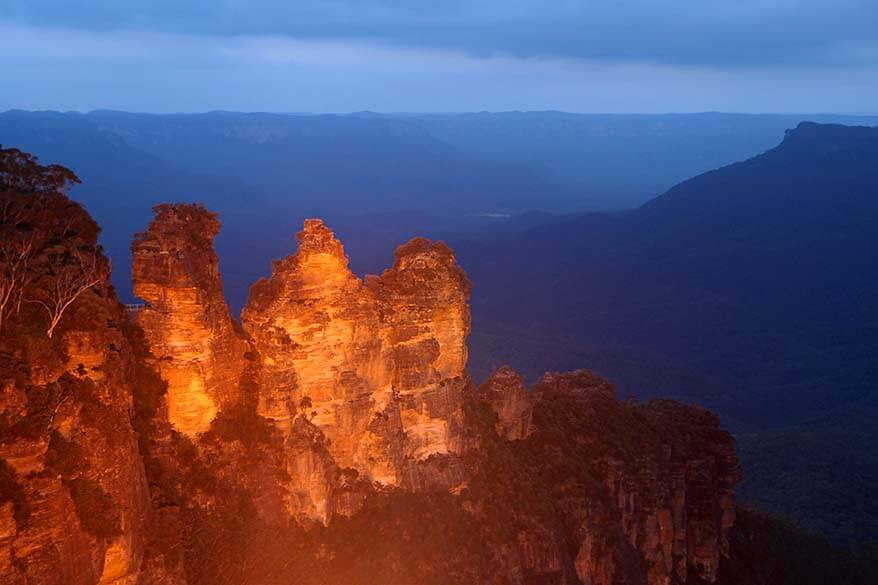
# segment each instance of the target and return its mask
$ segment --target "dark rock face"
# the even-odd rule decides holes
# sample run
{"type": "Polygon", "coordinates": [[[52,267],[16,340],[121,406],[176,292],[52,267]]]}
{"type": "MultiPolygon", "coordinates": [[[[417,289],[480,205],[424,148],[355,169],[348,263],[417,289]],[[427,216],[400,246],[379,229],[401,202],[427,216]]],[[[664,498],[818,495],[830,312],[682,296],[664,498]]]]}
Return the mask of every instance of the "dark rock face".
{"type": "Polygon", "coordinates": [[[497,431],[500,436],[509,440],[519,440],[527,438],[533,431],[533,406],[531,397],[526,388],[523,379],[513,370],[507,366],[503,366],[494,373],[479,389],[481,400],[487,402],[498,417],[497,431]]]}
{"type": "MultiPolygon", "coordinates": [[[[540,401],[553,400],[553,408],[568,399],[562,395],[572,395],[583,407],[581,422],[593,425],[594,430],[584,435],[572,433],[573,441],[580,441],[583,452],[598,447],[594,467],[601,470],[604,486],[621,517],[620,524],[627,540],[637,551],[648,567],[648,583],[685,582],[690,572],[709,582],[714,581],[721,559],[728,554],[728,531],[734,523],[735,505],[732,488],[741,478],[732,438],[720,429],[718,419],[712,414],[671,401],[654,401],[646,405],[631,405],[618,402],[607,383],[584,371],[562,375],[548,375],[537,385],[536,393],[540,401]],[[591,436],[596,430],[600,436],[601,429],[607,429],[616,439],[591,436]],[[629,435],[627,441],[618,435],[629,435]]],[[[600,574],[591,575],[595,549],[606,551],[609,547],[587,538],[583,543],[575,561],[580,579],[598,583],[600,574]]],[[[609,565],[608,560],[597,567],[609,565]]]]}
{"type": "MultiPolygon", "coordinates": [[[[611,384],[587,371],[547,375],[529,391],[514,370],[503,367],[477,390],[466,374],[469,284],[448,246],[418,238],[398,249],[394,267],[364,281],[350,273],[342,246],[322,221],[307,221],[296,254],[276,263],[272,277],[255,284],[240,329],[226,307],[212,241],[220,226],[215,216],[198,206],[164,205],[133,245],[135,290],[148,304],[129,320],[108,286],[97,287],[76,301],[50,340],[28,307],[0,332],[0,574],[4,583],[191,585],[220,583],[655,584],[714,582],[729,548],[729,530],[735,519],[733,487],[740,477],[732,440],[711,413],[669,401],[636,404],[618,401],[611,384]]],[[[81,245],[95,246],[96,233],[81,245]]]]}
{"type": "MultiPolygon", "coordinates": [[[[644,405],[619,402],[611,385],[587,370],[565,374],[548,374],[532,389],[534,432],[523,441],[483,443],[469,495],[474,501],[473,508],[487,511],[509,498],[498,487],[517,494],[514,500],[505,502],[513,511],[506,522],[513,524],[517,543],[504,543],[518,558],[515,564],[551,583],[678,583],[693,578],[714,582],[719,565],[728,552],[728,531],[734,520],[734,497],[731,489],[740,477],[732,436],[721,430],[715,415],[670,401],[657,401],[644,405]],[[497,468],[497,461],[511,459],[497,468]]],[[[487,385],[515,381],[513,371],[501,370],[487,385]]],[[[488,513],[485,523],[502,521],[488,513]]],[[[494,414],[495,399],[486,403],[494,414]]]]}

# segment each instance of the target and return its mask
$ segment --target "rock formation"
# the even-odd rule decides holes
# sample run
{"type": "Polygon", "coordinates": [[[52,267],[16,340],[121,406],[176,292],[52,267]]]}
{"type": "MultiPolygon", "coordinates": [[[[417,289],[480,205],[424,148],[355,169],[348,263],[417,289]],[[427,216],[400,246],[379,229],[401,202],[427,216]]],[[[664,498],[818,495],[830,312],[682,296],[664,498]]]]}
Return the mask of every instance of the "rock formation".
{"type": "Polygon", "coordinates": [[[532,401],[522,378],[512,369],[507,366],[503,366],[496,371],[479,389],[481,399],[490,405],[498,418],[497,431],[500,436],[508,440],[521,440],[526,438],[534,431],[532,422],[533,410],[532,401]]]}
{"type": "Polygon", "coordinates": [[[160,205],[154,209],[156,216],[147,231],[137,234],[132,245],[134,294],[145,301],[145,306],[137,312],[136,322],[143,328],[152,353],[156,357],[159,371],[168,384],[168,412],[171,423],[176,430],[191,436],[206,431],[221,408],[241,401],[238,384],[244,365],[245,346],[227,307],[212,241],[219,230],[219,220],[200,205],[160,205]]]}
{"type": "Polygon", "coordinates": [[[275,264],[272,276],[255,284],[243,313],[244,328],[252,338],[261,362],[258,413],[287,430],[297,416],[304,416],[328,438],[330,451],[339,466],[353,468],[368,478],[385,485],[400,485],[409,466],[435,455],[461,452],[463,388],[466,384],[466,337],[469,332],[469,284],[446,245],[417,238],[397,251],[396,264],[379,277],[369,277],[365,282],[351,272],[342,245],[320,220],[307,220],[299,236],[299,251],[275,264]]]}
{"type": "MultiPolygon", "coordinates": [[[[666,585],[715,582],[729,552],[729,533],[735,519],[733,488],[740,476],[733,440],[711,413],[671,401],[621,402],[608,382],[587,371],[547,375],[529,390],[512,368],[502,367],[477,390],[466,373],[469,283],[448,246],[418,238],[398,248],[393,267],[362,280],[351,272],[341,243],[319,219],[306,221],[296,253],[275,263],[271,277],[254,284],[240,329],[226,306],[212,242],[220,227],[216,217],[198,205],[161,205],[148,229],[132,244],[134,291],[146,304],[128,318],[106,281],[77,298],[49,338],[39,307],[28,304],[0,329],[0,579],[4,583],[182,585],[261,583],[458,584],[666,585]]],[[[43,229],[62,229],[50,241],[73,237],[66,213],[78,214],[85,234],[69,250],[96,250],[96,231],[82,209],[57,192],[61,205],[43,229]]]]}
{"type": "MultiPolygon", "coordinates": [[[[0,472],[4,493],[0,507],[0,580],[4,583],[110,583],[136,577],[141,563],[149,502],[148,488],[130,419],[132,389],[128,378],[131,358],[119,329],[96,326],[92,331],[66,330],[60,350],[66,351],[68,360],[39,372],[25,365],[37,355],[47,357],[52,350],[36,343],[4,366],[4,377],[18,369],[15,381],[5,377],[0,397],[3,437],[0,446],[0,472]],[[114,346],[123,350],[106,351],[114,346]]],[[[121,308],[95,317],[112,316],[118,324],[123,318],[121,308]]]]}
{"type": "MultiPolygon", "coordinates": [[[[654,401],[644,406],[619,402],[611,385],[586,370],[566,374],[548,374],[533,388],[538,410],[549,407],[555,417],[563,414],[557,410],[566,404],[570,411],[555,426],[567,424],[565,436],[575,450],[588,458],[594,476],[600,479],[604,493],[608,494],[613,514],[594,510],[594,504],[584,500],[568,512],[580,521],[581,544],[574,560],[577,575],[583,583],[613,584],[625,565],[619,561],[620,545],[613,542],[612,531],[620,528],[625,539],[647,566],[647,583],[667,585],[687,581],[690,572],[709,583],[715,580],[720,562],[728,552],[728,532],[734,522],[735,510],[732,488],[741,478],[732,438],[720,428],[718,418],[710,413],[672,401],[654,401]],[[602,517],[604,525],[603,535],[592,526],[595,517],[602,517]]],[[[537,422],[538,429],[552,422],[537,422]]]]}
{"type": "MultiPolygon", "coordinates": [[[[58,169],[41,167],[22,153],[0,150],[0,202],[3,208],[0,239],[5,254],[21,230],[30,242],[29,266],[34,272],[26,275],[22,298],[55,300],[61,278],[67,292],[81,288],[64,311],[50,339],[47,333],[47,313],[40,303],[21,303],[17,311],[8,312],[0,337],[0,583],[9,584],[135,583],[142,562],[150,505],[148,487],[132,421],[134,357],[126,341],[124,327],[126,316],[103,272],[95,284],[85,287],[84,268],[76,259],[86,257],[106,262],[97,243],[98,228],[85,211],[60,192],[66,183],[77,181],[72,173],[57,176],[58,169]],[[13,167],[20,181],[9,180],[8,158],[18,159],[13,167]]],[[[2,287],[10,285],[9,265],[3,264],[2,287]]]]}

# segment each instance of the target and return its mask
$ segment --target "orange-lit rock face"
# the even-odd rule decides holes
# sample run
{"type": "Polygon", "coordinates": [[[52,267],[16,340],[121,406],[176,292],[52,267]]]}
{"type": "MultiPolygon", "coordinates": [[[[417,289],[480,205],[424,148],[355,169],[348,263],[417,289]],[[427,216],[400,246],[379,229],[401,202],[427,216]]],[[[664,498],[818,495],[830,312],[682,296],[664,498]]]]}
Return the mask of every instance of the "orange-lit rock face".
{"type": "Polygon", "coordinates": [[[132,246],[133,259],[132,272],[135,294],[147,304],[137,315],[137,321],[143,328],[163,379],[168,383],[167,405],[170,422],[176,430],[192,436],[207,430],[220,408],[239,400],[238,383],[243,367],[244,342],[236,331],[224,298],[217,258],[211,243],[219,229],[219,220],[198,205],[158,205],[155,219],[146,231],[137,235],[132,246]]]}
{"type": "Polygon", "coordinates": [[[258,413],[275,421],[280,428],[289,429],[296,415],[306,416],[329,440],[329,449],[340,467],[353,467],[375,481],[387,484],[399,484],[406,463],[460,450],[460,421],[469,318],[469,284],[448,247],[417,238],[397,251],[396,264],[380,276],[369,277],[365,283],[351,272],[342,245],[320,220],[308,220],[299,236],[298,253],[275,263],[272,277],[255,283],[243,315],[244,327],[251,336],[262,362],[258,413]]]}
{"type": "MultiPolygon", "coordinates": [[[[149,228],[133,243],[135,292],[149,304],[135,316],[144,332],[130,323],[108,284],[90,291],[71,307],[52,340],[29,305],[0,335],[0,583],[48,585],[204,585],[252,583],[391,583],[652,585],[715,582],[735,515],[732,488],[740,476],[732,438],[710,412],[659,399],[644,405],[618,401],[610,383],[587,371],[547,375],[528,393],[516,372],[502,367],[477,393],[465,372],[469,284],[446,245],[417,238],[398,249],[393,267],[364,281],[351,274],[342,246],[320,220],[306,221],[297,253],[277,263],[271,278],[255,284],[244,318],[251,339],[238,329],[225,304],[212,241],[220,226],[216,217],[197,205],[162,205],[149,228]],[[375,483],[399,485],[402,489],[376,489],[375,483]]],[[[63,206],[47,229],[68,230],[70,215],[84,210],[63,206]]],[[[94,247],[96,231],[79,243],[94,247]]]]}
{"type": "Polygon", "coordinates": [[[0,477],[3,501],[0,505],[0,582],[50,584],[135,582],[139,573],[149,506],[148,488],[130,416],[133,390],[130,377],[132,356],[121,331],[107,323],[118,323],[123,312],[114,297],[90,299],[89,319],[77,319],[76,325],[65,332],[60,344],[47,344],[43,338],[23,340],[25,346],[14,350],[20,361],[7,359],[0,367],[0,477]],[[30,363],[42,365],[31,369],[30,363]]]}

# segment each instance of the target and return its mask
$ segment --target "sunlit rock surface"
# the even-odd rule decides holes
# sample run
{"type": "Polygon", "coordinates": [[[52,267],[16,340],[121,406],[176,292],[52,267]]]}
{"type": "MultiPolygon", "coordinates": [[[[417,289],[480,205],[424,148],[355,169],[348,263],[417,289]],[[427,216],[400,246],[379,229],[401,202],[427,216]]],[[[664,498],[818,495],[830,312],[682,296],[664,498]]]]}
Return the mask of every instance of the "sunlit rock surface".
{"type": "Polygon", "coordinates": [[[220,226],[217,217],[197,205],[163,205],[132,246],[135,293],[146,302],[126,324],[125,312],[110,292],[87,296],[49,341],[42,326],[15,325],[0,343],[0,581],[17,585],[118,583],[135,585],[354,584],[666,585],[714,582],[729,552],[729,532],[735,520],[733,485],[741,478],[732,440],[712,413],[666,400],[641,404],[619,401],[611,384],[588,371],[547,375],[529,390],[512,368],[502,367],[478,389],[466,373],[470,285],[448,246],[418,238],[398,248],[394,264],[380,275],[361,279],[351,273],[342,245],[320,220],[306,221],[296,253],[275,263],[271,277],[254,284],[240,329],[226,306],[212,241],[220,226]]]}
{"type": "Polygon", "coordinates": [[[242,372],[245,347],[227,307],[212,241],[219,230],[219,219],[200,205],[160,205],[155,208],[156,217],[145,232],[137,234],[132,245],[132,273],[134,294],[146,303],[137,313],[136,321],[142,327],[161,374],[168,384],[168,416],[174,429],[191,436],[206,431],[221,407],[241,401],[237,384],[242,372]]]}
{"type": "Polygon", "coordinates": [[[296,253],[275,263],[272,276],[255,284],[243,314],[244,328],[252,338],[262,366],[259,383],[259,414],[272,420],[282,429],[289,429],[296,416],[304,416],[328,438],[328,448],[339,466],[352,468],[385,486],[401,484],[406,466],[434,455],[461,452],[462,390],[465,385],[466,339],[470,329],[468,281],[446,245],[417,239],[399,248],[395,265],[380,276],[370,276],[365,282],[351,272],[342,245],[320,220],[306,220],[296,253]]]}
{"type": "MultiPolygon", "coordinates": [[[[12,585],[135,583],[140,575],[150,509],[149,490],[133,424],[134,359],[124,333],[125,312],[106,280],[78,297],[69,307],[51,339],[47,337],[44,312],[26,304],[12,322],[7,321],[0,337],[0,583],[12,585]]],[[[81,248],[95,250],[97,234],[71,230],[49,235],[54,238],[75,237],[81,248]]],[[[81,207],[67,203],[60,207],[68,227],[89,218],[81,207]]],[[[36,224],[35,229],[51,230],[55,223],[47,220],[45,225],[36,224]]]]}

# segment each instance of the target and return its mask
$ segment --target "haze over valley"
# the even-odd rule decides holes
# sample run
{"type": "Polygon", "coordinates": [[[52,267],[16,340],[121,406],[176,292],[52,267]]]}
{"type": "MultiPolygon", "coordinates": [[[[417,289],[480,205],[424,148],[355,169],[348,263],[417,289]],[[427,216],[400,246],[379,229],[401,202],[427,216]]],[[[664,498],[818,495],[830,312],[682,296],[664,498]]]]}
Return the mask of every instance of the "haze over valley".
{"type": "Polygon", "coordinates": [[[556,112],[446,115],[294,115],[218,113],[170,116],[101,112],[90,113],[8,112],[0,116],[0,134],[48,159],[77,168],[84,183],[71,191],[104,226],[102,239],[114,263],[113,280],[123,300],[140,302],[130,290],[130,239],[162,199],[203,202],[219,213],[224,225],[216,241],[228,299],[234,313],[244,305],[250,287],[290,245],[290,237],[306,217],[322,217],[343,240],[356,274],[380,273],[397,244],[417,235],[449,241],[473,283],[474,328],[470,340],[470,369],[479,380],[506,363],[536,381],[545,370],[570,370],[584,363],[613,380],[623,395],[676,397],[715,409],[739,435],[747,479],[740,490],[750,502],[791,517],[840,542],[868,543],[876,538],[873,492],[826,467],[799,465],[778,478],[775,466],[800,459],[869,476],[876,468],[855,453],[875,438],[869,414],[876,412],[874,360],[869,357],[878,324],[871,296],[878,286],[874,263],[878,214],[874,158],[878,153],[878,133],[853,124],[875,124],[878,117],[809,116],[822,123],[800,122],[800,116],[708,114],[653,116],[574,115],[556,112]],[[826,499],[850,491],[863,502],[840,522],[837,512],[814,513],[826,499]],[[804,445],[788,439],[807,436],[804,445]]]}
{"type": "Polygon", "coordinates": [[[381,0],[124,0],[32,0],[0,3],[0,433],[0,584],[21,585],[872,585],[878,582],[878,40],[875,0],[488,0],[412,2],[381,0]]]}

